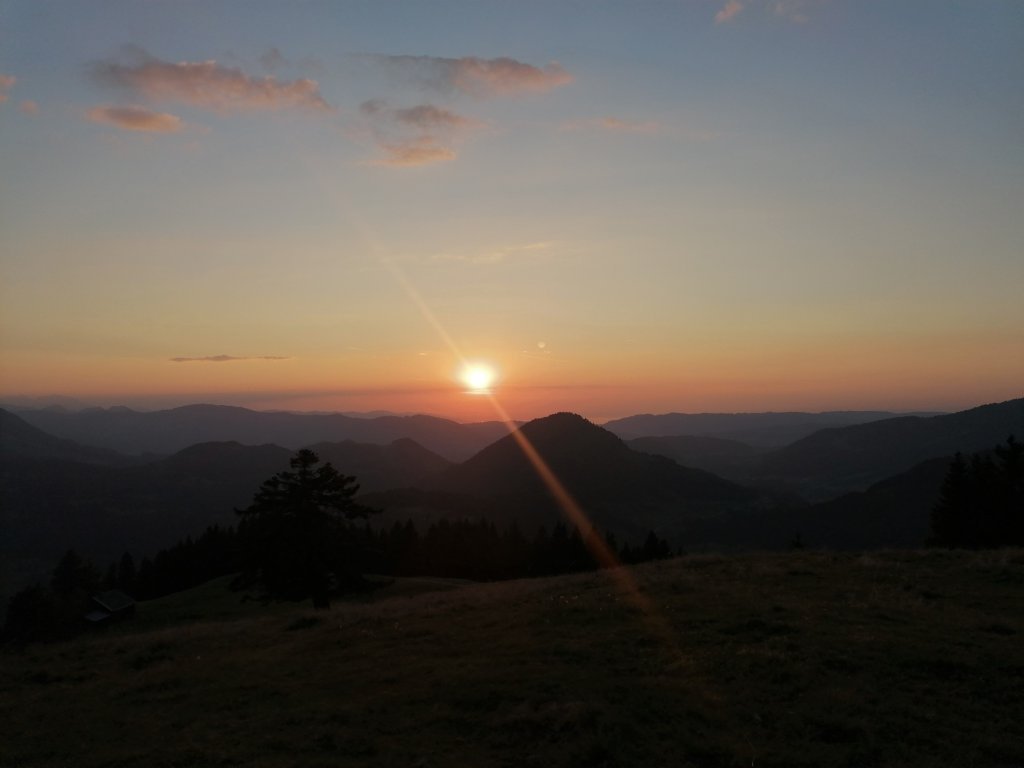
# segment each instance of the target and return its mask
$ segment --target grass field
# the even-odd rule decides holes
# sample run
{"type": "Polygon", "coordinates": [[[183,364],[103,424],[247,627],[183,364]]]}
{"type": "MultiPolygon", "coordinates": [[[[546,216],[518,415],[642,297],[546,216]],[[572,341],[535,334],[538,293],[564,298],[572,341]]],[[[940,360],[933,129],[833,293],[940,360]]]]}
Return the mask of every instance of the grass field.
{"type": "Polygon", "coordinates": [[[433,580],[408,580],[319,614],[304,606],[243,602],[221,582],[141,605],[135,621],[72,641],[0,653],[0,766],[382,766],[993,766],[1024,766],[1024,551],[1005,550],[985,553],[889,552],[860,555],[805,553],[727,557],[694,556],[642,566],[632,571],[645,597],[638,601],[618,571],[480,585],[433,580]]]}

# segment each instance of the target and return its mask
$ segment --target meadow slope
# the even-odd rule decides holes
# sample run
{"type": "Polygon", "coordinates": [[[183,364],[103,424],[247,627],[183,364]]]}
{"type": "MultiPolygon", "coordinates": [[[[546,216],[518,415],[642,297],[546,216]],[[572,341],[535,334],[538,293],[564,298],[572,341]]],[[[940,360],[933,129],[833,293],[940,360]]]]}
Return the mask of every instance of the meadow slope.
{"type": "Polygon", "coordinates": [[[693,556],[617,571],[488,584],[410,581],[317,614],[305,606],[243,603],[220,582],[141,605],[135,621],[68,642],[0,652],[0,710],[4,711],[0,764],[25,768],[48,766],[572,766],[1020,766],[1024,761],[1019,715],[1024,709],[1024,550],[979,553],[923,552],[693,556]],[[637,601],[626,575],[634,577],[644,597],[637,601]]]}

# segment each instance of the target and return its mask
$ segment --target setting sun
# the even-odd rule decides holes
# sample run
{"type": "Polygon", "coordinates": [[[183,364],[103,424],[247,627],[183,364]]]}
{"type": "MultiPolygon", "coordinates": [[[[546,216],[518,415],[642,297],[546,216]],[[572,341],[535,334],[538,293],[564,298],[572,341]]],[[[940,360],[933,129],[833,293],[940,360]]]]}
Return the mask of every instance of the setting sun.
{"type": "Polygon", "coordinates": [[[472,364],[465,367],[461,375],[461,379],[469,390],[476,393],[480,393],[488,391],[494,382],[496,377],[494,369],[488,365],[480,364],[472,364]]]}

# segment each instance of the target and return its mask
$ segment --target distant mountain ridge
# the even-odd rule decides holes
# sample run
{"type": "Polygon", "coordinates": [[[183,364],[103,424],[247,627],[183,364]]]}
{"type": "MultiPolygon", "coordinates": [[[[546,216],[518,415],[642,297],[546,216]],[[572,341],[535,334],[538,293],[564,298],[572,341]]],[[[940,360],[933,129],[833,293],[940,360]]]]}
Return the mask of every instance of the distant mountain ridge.
{"type": "Polygon", "coordinates": [[[989,450],[1012,434],[1019,436],[1024,435],[1024,397],[1000,403],[989,404],[952,414],[929,417],[906,416],[846,427],[823,430],[764,456],[759,467],[760,477],[792,484],[811,483],[831,496],[844,491],[864,488],[885,478],[908,470],[915,465],[932,458],[950,456],[958,451],[966,453],[989,450]]]}
{"type": "Polygon", "coordinates": [[[221,441],[235,441],[248,445],[271,443],[293,450],[316,443],[351,441],[385,445],[401,438],[409,438],[450,460],[463,460],[509,431],[501,421],[464,424],[432,416],[396,416],[354,417],[337,414],[321,415],[255,411],[239,407],[197,404],[163,411],[141,412],[121,407],[70,412],[57,409],[28,410],[18,414],[24,421],[52,435],[129,454],[151,453],[167,455],[198,443],[221,441]]]}
{"type": "Polygon", "coordinates": [[[33,426],[18,416],[4,409],[0,409],[0,457],[9,457],[13,456],[69,460],[90,464],[110,465],[114,466],[129,463],[128,458],[114,451],[55,437],[33,426]]]}
{"type": "Polygon", "coordinates": [[[821,429],[853,425],[891,418],[902,414],[884,411],[833,411],[817,413],[802,412],[696,413],[641,414],[606,422],[603,427],[625,439],[687,435],[725,438],[745,443],[755,447],[769,448],[782,446],[807,436],[821,429]]]}

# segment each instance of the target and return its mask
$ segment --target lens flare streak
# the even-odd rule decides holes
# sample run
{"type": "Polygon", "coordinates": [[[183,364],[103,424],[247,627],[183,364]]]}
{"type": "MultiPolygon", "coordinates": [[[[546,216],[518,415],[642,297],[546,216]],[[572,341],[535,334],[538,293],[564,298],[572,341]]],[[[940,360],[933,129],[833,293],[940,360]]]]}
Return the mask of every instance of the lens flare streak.
{"type": "MultiPolygon", "coordinates": [[[[636,607],[652,635],[658,638],[670,656],[674,667],[680,667],[687,662],[679,648],[674,630],[650,598],[643,591],[631,570],[623,564],[601,536],[583,509],[565,487],[548,464],[489,389],[483,388],[477,393],[488,397],[497,414],[533,468],[554,498],[566,519],[578,529],[586,546],[600,567],[617,581],[630,602],[636,607]]],[[[351,221],[358,228],[379,262],[391,275],[460,364],[463,370],[469,369],[471,365],[451,336],[437,318],[401,268],[382,253],[382,248],[350,210],[351,221]]]]}

